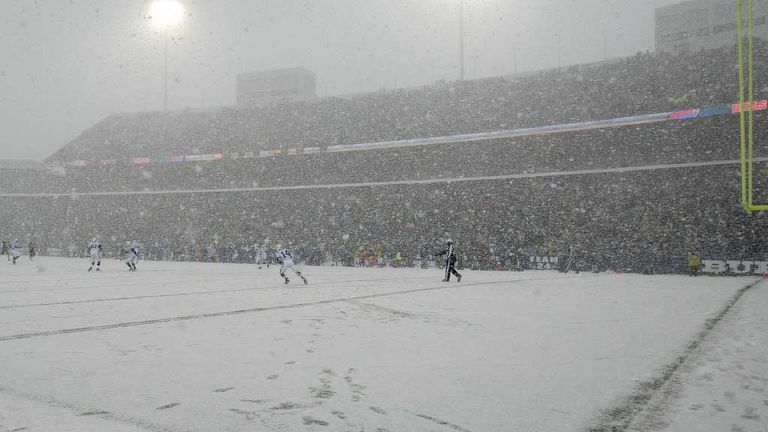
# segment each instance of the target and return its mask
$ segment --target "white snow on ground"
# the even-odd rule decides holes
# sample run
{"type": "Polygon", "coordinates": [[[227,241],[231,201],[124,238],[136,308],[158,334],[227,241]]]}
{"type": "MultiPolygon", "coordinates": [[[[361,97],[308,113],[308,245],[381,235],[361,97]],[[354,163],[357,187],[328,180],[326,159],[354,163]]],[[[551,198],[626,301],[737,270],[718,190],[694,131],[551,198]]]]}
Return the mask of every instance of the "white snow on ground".
{"type": "Polygon", "coordinates": [[[762,432],[768,431],[768,303],[768,282],[759,287],[747,292],[731,312],[692,355],[689,360],[658,394],[635,422],[631,430],[640,431],[657,430],[670,431],[697,431],[762,432]]]}
{"type": "MultiPolygon", "coordinates": [[[[738,290],[755,279],[593,274],[466,272],[462,282],[441,283],[441,270],[307,267],[308,287],[294,282],[284,287],[275,267],[260,270],[251,265],[140,262],[134,274],[117,261],[105,261],[102,273],[88,272],[86,260],[41,258],[36,263],[0,264],[0,431],[239,431],[243,430],[310,431],[572,431],[585,429],[604,409],[614,406],[676,358],[701,331],[707,319],[717,315],[738,290]]],[[[762,282],[742,298],[669,383],[679,381],[679,391],[653,416],[668,420],[669,430],[711,430],[701,416],[730,413],[724,424],[737,421],[748,432],[754,415],[767,419],[760,390],[766,387],[767,283],[762,282]],[[723,412],[700,397],[711,393],[723,412]]]]}

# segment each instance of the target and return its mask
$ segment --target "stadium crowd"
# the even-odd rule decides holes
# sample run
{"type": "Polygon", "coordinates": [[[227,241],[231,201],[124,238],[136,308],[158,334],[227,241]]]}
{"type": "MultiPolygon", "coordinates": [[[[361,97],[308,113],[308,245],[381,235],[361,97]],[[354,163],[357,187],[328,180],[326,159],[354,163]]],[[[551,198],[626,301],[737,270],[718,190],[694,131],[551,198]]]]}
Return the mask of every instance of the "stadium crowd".
{"type": "MultiPolygon", "coordinates": [[[[39,193],[114,192],[270,187],[420,180],[442,178],[475,177],[555,172],[663,164],[704,162],[739,158],[738,116],[724,116],[701,120],[679,121],[605,129],[591,130],[482,142],[433,145],[376,150],[321,153],[261,158],[143,165],[121,164],[102,166],[54,168],[46,172],[35,170],[17,170],[12,174],[0,176],[0,186],[5,193],[22,193],[32,190],[39,193]]],[[[768,137],[765,130],[758,129],[758,143],[768,137]]],[[[757,120],[764,121],[765,115],[760,113],[757,120]]]]}
{"type": "Polygon", "coordinates": [[[573,249],[584,263],[604,269],[624,268],[647,272],[682,271],[686,253],[696,249],[706,257],[728,259],[759,259],[768,255],[763,236],[768,227],[766,217],[746,215],[738,204],[738,164],[606,172],[554,176],[326,188],[208,193],[0,198],[4,233],[32,233],[37,244],[66,249],[98,234],[108,247],[119,248],[124,240],[138,240],[150,256],[162,259],[249,261],[256,246],[269,241],[268,247],[291,246],[308,264],[337,263],[351,265],[364,250],[382,263],[391,263],[398,251],[410,265],[427,263],[439,240],[450,237],[460,245],[461,265],[473,268],[513,268],[519,259],[525,262],[531,256],[566,256],[573,249]]]}
{"type": "MultiPolygon", "coordinates": [[[[49,170],[2,170],[0,177],[0,235],[32,240],[44,251],[46,247],[78,254],[95,234],[114,256],[126,241],[138,241],[149,258],[164,259],[252,262],[258,245],[291,247],[308,264],[428,265],[441,240],[450,237],[459,245],[460,266],[482,269],[514,269],[528,266],[532,256],[575,256],[574,268],[647,272],[684,272],[688,253],[696,249],[706,259],[767,259],[768,249],[763,239],[768,223],[763,214],[747,215],[740,207],[738,116],[727,116],[489,141],[386,149],[138,166],[122,162],[106,166],[53,168],[49,170]]],[[[255,151],[261,148],[292,148],[475,132],[615,117],[730,101],[736,93],[729,81],[707,71],[722,71],[733,52],[715,51],[678,56],[641,54],[613,63],[513,79],[500,78],[367,95],[213,113],[174,113],[173,128],[165,130],[166,119],[154,113],[109,117],[53,156],[52,160],[115,159],[142,154],[224,151],[255,151]]],[[[765,131],[758,127],[758,142],[765,142],[765,131]]],[[[758,114],[758,126],[766,120],[764,114],[758,114]]]]}
{"type": "MultiPolygon", "coordinates": [[[[355,96],[326,98],[310,102],[285,102],[263,107],[218,109],[206,111],[153,112],[110,116],[81,135],[50,158],[64,163],[77,159],[129,161],[133,157],[147,156],[160,159],[175,155],[205,154],[221,152],[243,154],[275,149],[325,148],[332,145],[387,141],[540,126],[662,112],[737,101],[738,90],[735,69],[736,52],[727,48],[690,53],[639,53],[633,56],[608,62],[533,73],[521,76],[492,78],[473,81],[442,83],[425,87],[385,91],[355,96]],[[724,75],[724,71],[734,71],[733,75],[724,75]]],[[[756,83],[767,83],[768,46],[758,39],[755,49],[756,83]]]]}

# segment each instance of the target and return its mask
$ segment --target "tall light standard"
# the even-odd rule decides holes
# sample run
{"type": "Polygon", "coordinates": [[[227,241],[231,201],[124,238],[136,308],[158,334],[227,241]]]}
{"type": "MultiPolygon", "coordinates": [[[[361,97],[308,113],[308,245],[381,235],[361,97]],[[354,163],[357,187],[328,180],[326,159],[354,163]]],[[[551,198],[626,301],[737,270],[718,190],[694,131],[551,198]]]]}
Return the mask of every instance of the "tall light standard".
{"type": "Polygon", "coordinates": [[[459,80],[464,81],[465,76],[464,47],[465,43],[464,24],[464,0],[460,0],[459,10],[460,18],[459,28],[460,38],[460,51],[459,80]]]}
{"type": "Polygon", "coordinates": [[[168,56],[169,34],[171,28],[179,25],[182,19],[184,10],[182,4],[176,0],[156,0],[151,4],[149,16],[151,23],[163,31],[165,40],[164,53],[164,111],[168,112],[168,56]]]}

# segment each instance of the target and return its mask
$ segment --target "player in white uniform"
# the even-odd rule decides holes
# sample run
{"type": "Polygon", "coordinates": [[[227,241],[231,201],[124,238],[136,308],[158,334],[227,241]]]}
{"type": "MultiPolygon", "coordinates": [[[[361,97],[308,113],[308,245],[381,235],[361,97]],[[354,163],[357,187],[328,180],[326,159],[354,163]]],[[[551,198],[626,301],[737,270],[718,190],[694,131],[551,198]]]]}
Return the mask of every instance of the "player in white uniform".
{"type": "Polygon", "coordinates": [[[308,284],[307,280],[300,271],[296,270],[294,262],[288,250],[286,249],[281,249],[276,252],[277,261],[283,263],[280,270],[280,274],[285,280],[284,284],[288,284],[290,281],[286,274],[286,270],[290,270],[292,271],[303,280],[304,284],[308,284]]]}
{"type": "Polygon", "coordinates": [[[91,260],[91,264],[88,270],[89,271],[93,270],[94,264],[96,267],[96,271],[100,271],[100,263],[102,258],[103,248],[101,243],[96,239],[98,238],[94,238],[88,245],[87,250],[91,260]]]}
{"type": "Polygon", "coordinates": [[[126,263],[127,267],[128,266],[130,271],[136,271],[136,263],[138,260],[139,252],[139,248],[138,243],[134,242],[126,249],[125,253],[127,254],[126,263]]]}
{"type": "Polygon", "coordinates": [[[11,244],[10,247],[10,255],[12,259],[13,264],[16,264],[17,259],[21,256],[21,251],[18,245],[18,240],[15,239],[11,244]]]}

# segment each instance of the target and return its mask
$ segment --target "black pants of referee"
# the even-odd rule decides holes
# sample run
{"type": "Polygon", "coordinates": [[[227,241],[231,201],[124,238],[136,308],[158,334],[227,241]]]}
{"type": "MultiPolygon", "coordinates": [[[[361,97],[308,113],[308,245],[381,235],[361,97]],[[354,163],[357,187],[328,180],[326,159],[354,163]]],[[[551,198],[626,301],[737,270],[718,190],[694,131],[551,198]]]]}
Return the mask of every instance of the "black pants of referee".
{"type": "Polygon", "coordinates": [[[454,257],[446,262],[446,270],[445,277],[443,281],[450,281],[450,275],[452,274],[456,276],[457,280],[460,280],[462,276],[457,272],[455,268],[456,258],[454,257]]]}

